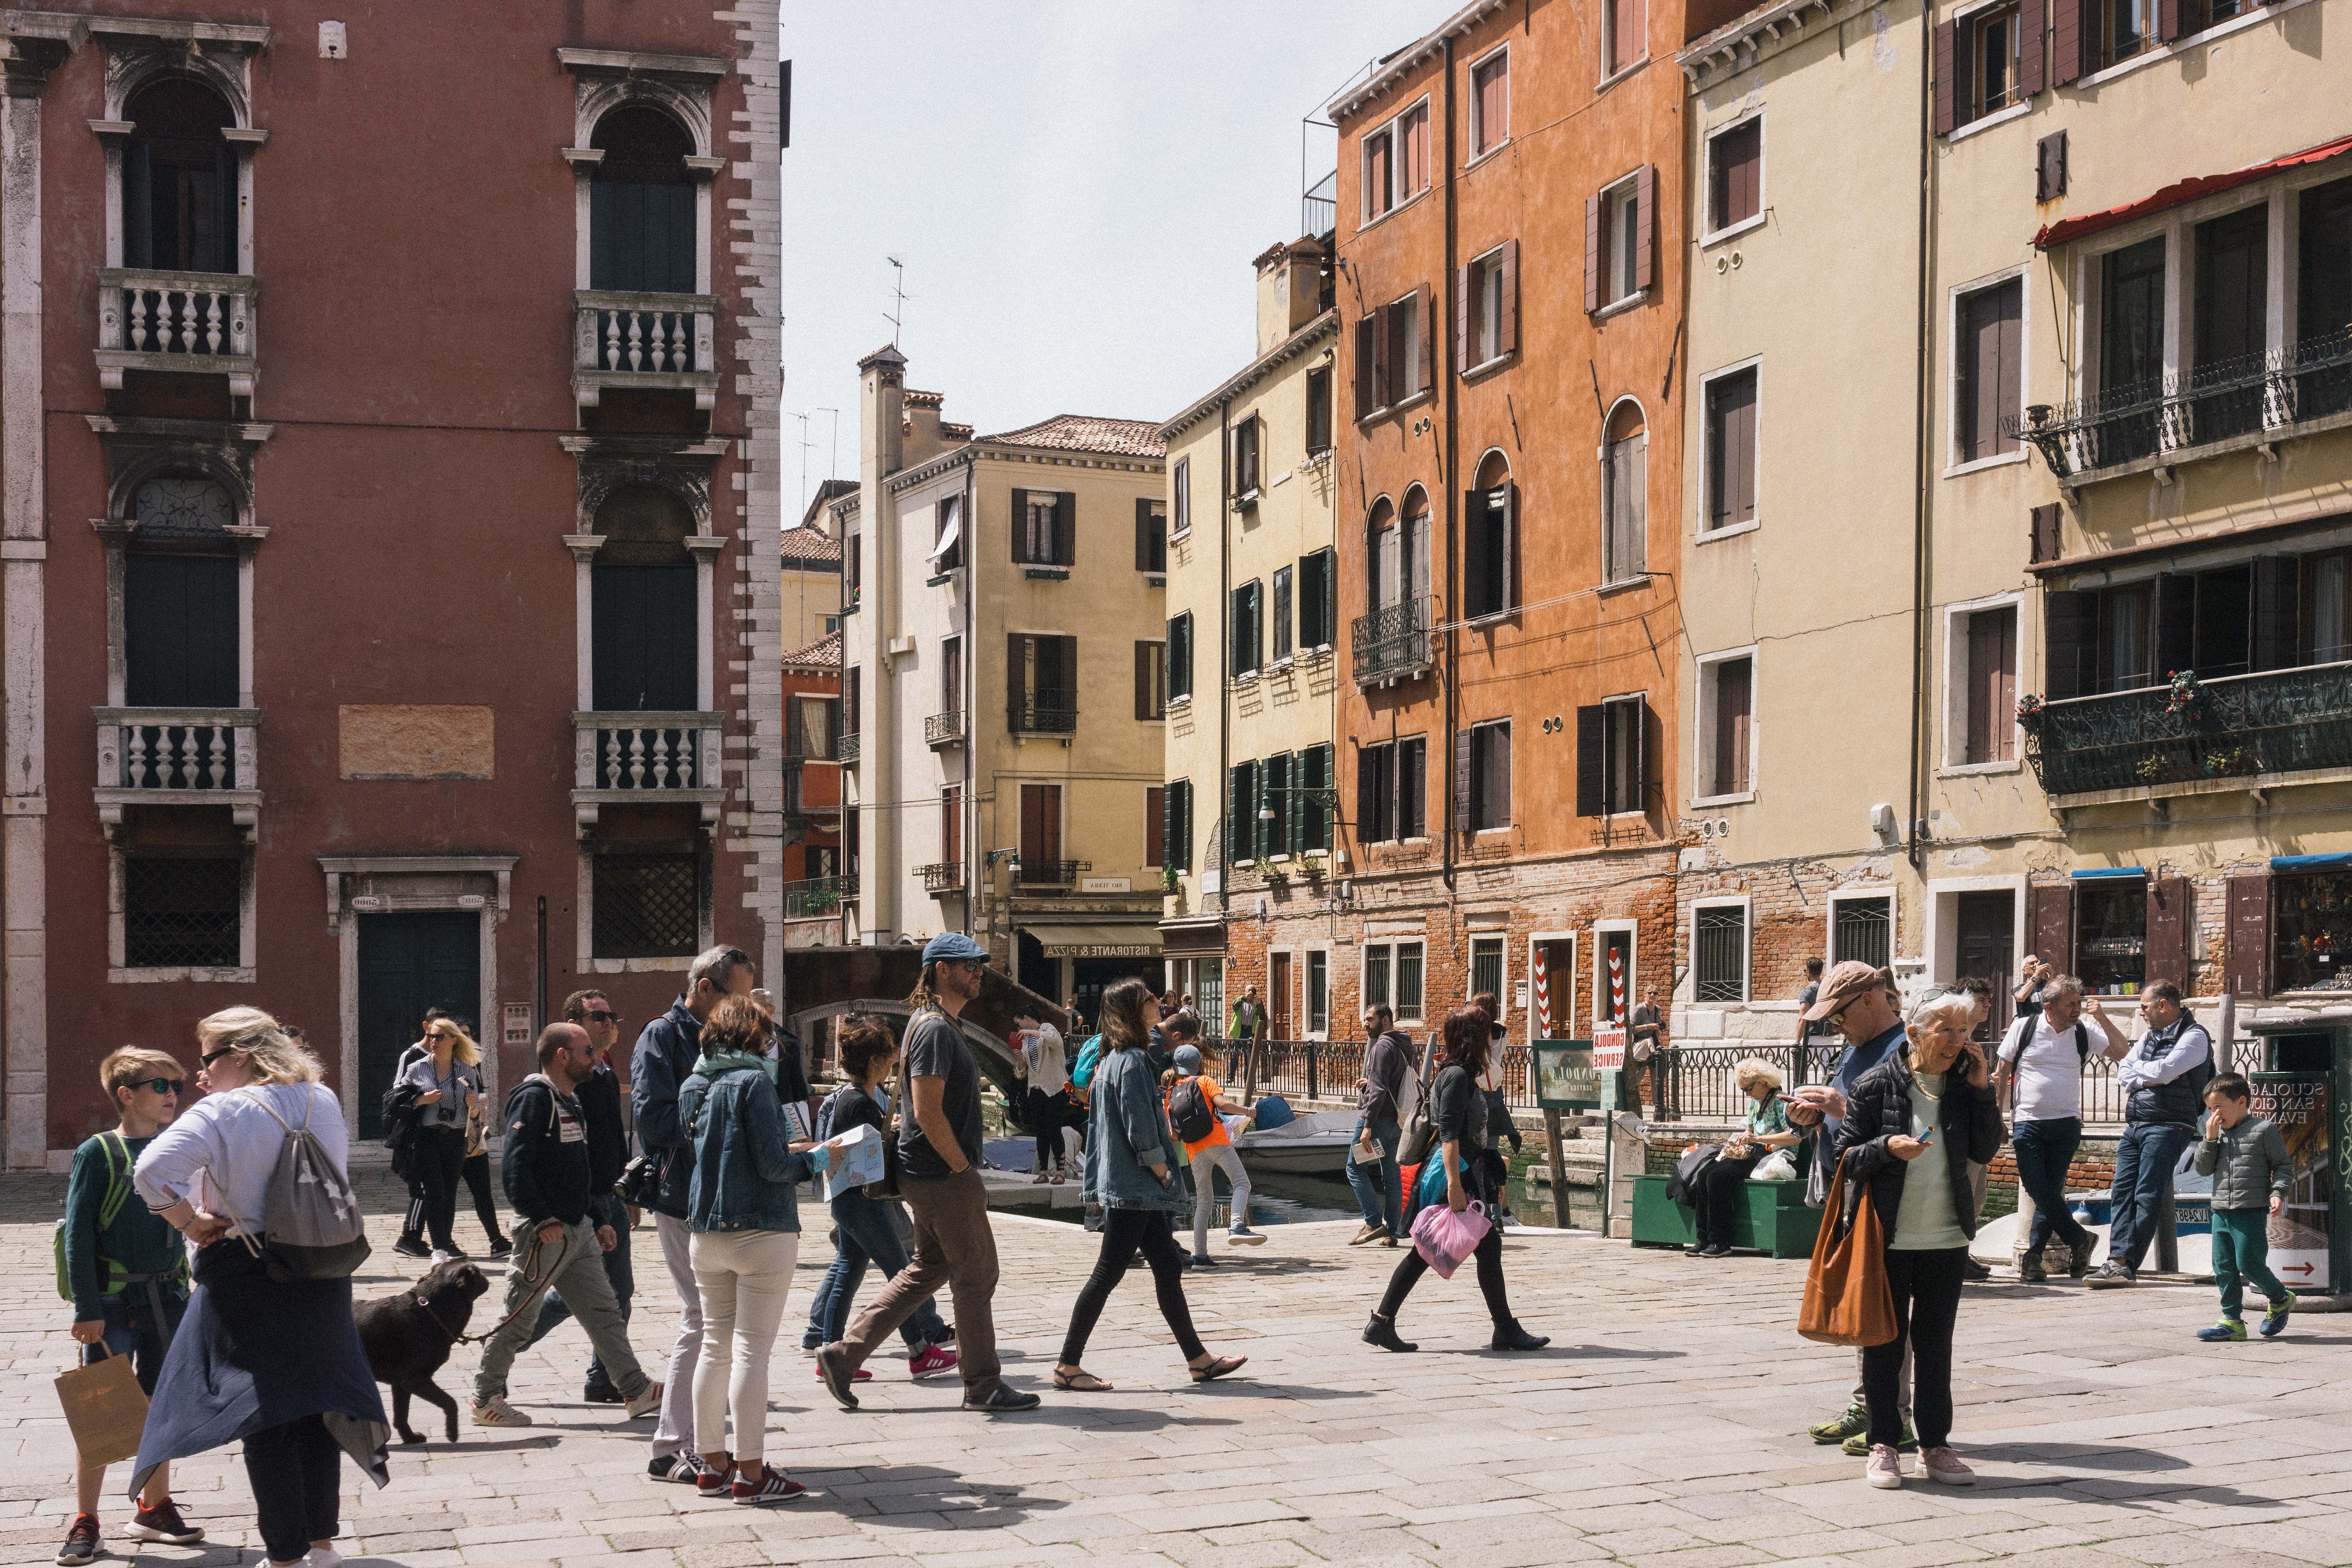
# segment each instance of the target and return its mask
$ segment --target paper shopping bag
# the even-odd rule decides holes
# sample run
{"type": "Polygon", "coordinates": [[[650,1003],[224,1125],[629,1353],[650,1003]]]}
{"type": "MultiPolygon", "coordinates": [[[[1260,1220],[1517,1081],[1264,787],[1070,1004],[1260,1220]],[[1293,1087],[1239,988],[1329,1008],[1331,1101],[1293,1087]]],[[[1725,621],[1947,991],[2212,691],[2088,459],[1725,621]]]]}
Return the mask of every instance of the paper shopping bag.
{"type": "Polygon", "coordinates": [[[149,1399],[136,1380],[131,1357],[118,1353],[58,1376],[55,1384],[81,1461],[87,1466],[100,1467],[136,1458],[148,1410],[149,1399]]]}

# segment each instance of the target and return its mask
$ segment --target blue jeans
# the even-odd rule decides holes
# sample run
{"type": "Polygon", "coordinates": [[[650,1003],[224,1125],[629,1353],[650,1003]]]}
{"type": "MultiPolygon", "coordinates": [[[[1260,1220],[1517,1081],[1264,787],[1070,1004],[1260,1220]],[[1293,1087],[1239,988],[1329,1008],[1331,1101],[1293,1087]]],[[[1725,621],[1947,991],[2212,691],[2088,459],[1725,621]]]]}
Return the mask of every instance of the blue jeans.
{"type": "MultiPolygon", "coordinates": [[[[884,1203],[852,1190],[831,1200],[831,1210],[838,1234],[836,1256],[815,1293],[803,1342],[806,1350],[845,1339],[851,1307],[869,1264],[878,1267],[887,1279],[906,1269],[909,1259],[884,1203]]],[[[898,1331],[910,1358],[944,1338],[947,1330],[933,1303],[927,1299],[901,1324],[898,1331]]]]}
{"type": "Polygon", "coordinates": [[[2120,1261],[2135,1270],[2141,1266],[2155,1237],[2157,1210],[2163,1195],[2169,1191],[2174,1168],[2195,1133],[2192,1127],[2163,1122],[2129,1123],[2118,1144],[2111,1198],[2113,1215],[2108,1251],[2109,1261],[2120,1261]]]}
{"type": "MultiPolygon", "coordinates": [[[[172,1337],[176,1331],[187,1306],[187,1298],[177,1284],[156,1284],[152,1295],[147,1283],[131,1283],[117,1295],[100,1300],[101,1342],[106,1354],[131,1356],[135,1377],[143,1392],[152,1396],[172,1337]],[[158,1321],[155,1303],[161,1303],[162,1318],[158,1321]]],[[[102,1358],[98,1345],[81,1346],[82,1364],[91,1364],[102,1358]]]]}
{"type": "Polygon", "coordinates": [[[1402,1205],[1397,1154],[1401,1140],[1401,1125],[1392,1119],[1360,1119],[1356,1133],[1359,1142],[1367,1126],[1383,1152],[1378,1163],[1357,1163],[1350,1150],[1345,1174],[1359,1202],[1366,1226],[1380,1226],[1393,1236],[1403,1237],[1402,1205]]]}
{"type": "MultiPolygon", "coordinates": [[[[616,1195],[607,1194],[589,1201],[587,1216],[592,1226],[611,1226],[618,1239],[614,1248],[601,1255],[605,1273],[615,1296],[624,1323],[630,1318],[635,1282],[630,1257],[630,1233],[626,1207],[616,1195]]],[[[534,1330],[523,1348],[533,1345],[572,1315],[556,1289],[546,1291],[534,1330]]],[[[599,1359],[592,1354],[585,1379],[590,1386],[610,1384],[610,1376],[599,1359]]],[[[520,1267],[521,1250],[519,1247],[515,1267],[520,1267]]]]}
{"type": "Polygon", "coordinates": [[[2053,1235],[2069,1247],[2080,1246],[2088,1235],[2074,1218],[2065,1197],[2066,1173],[2081,1138],[2081,1121],[2076,1118],[2016,1121],[2012,1137],[2015,1163],[2020,1184],[2033,1202],[2034,1212],[2027,1245],[2027,1255],[2039,1259],[2053,1235]]]}

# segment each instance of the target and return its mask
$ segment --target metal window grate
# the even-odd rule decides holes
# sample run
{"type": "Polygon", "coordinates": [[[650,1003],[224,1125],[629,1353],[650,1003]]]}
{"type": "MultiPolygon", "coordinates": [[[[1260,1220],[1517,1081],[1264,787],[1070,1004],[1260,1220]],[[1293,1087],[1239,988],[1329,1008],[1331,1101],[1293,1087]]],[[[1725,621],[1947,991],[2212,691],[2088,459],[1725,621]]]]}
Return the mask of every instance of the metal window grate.
{"type": "Polygon", "coordinates": [[[1745,1001],[1746,910],[1741,906],[1704,907],[1696,911],[1696,998],[1700,1001],[1745,1001]]]}
{"type": "Polygon", "coordinates": [[[236,966],[241,959],[239,922],[242,866],[238,858],[132,858],[124,862],[125,965],[133,968],[236,966]]]}
{"type": "Polygon", "coordinates": [[[1833,951],[1834,962],[1858,961],[1880,969],[1889,966],[1891,914],[1889,900],[1882,898],[1841,900],[1836,906],[1833,951]]]}
{"type": "Polygon", "coordinates": [[[594,864],[593,931],[595,954],[601,958],[690,957],[698,951],[700,884],[698,858],[691,854],[600,855],[594,864]]]}

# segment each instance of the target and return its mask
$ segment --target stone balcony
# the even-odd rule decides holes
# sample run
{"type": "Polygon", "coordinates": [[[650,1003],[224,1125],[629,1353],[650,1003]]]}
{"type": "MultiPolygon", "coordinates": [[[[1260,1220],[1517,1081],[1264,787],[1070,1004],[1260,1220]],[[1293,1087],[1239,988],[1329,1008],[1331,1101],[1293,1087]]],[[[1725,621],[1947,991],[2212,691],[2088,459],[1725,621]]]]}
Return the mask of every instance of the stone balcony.
{"type": "Polygon", "coordinates": [[[714,296],[583,289],[575,291],[575,346],[572,384],[578,406],[596,406],[605,388],[692,392],[698,410],[712,409],[719,383],[715,338],[719,300],[714,296]]]}
{"type": "Polygon", "coordinates": [[[720,715],[714,711],[574,711],[575,775],[572,795],[577,829],[584,836],[605,805],[696,805],[705,826],[716,826],[722,800],[720,715]]]}
{"type": "Polygon", "coordinates": [[[97,754],[95,801],[102,826],[110,837],[122,826],[126,806],[227,806],[235,824],[251,837],[262,801],[258,765],[259,708],[175,709],[147,707],[94,708],[97,754]]]}
{"type": "Polygon", "coordinates": [[[220,374],[226,376],[233,398],[251,398],[257,369],[257,281],[251,276],[100,268],[99,277],[96,363],[104,390],[121,390],[126,371],[220,374]]]}

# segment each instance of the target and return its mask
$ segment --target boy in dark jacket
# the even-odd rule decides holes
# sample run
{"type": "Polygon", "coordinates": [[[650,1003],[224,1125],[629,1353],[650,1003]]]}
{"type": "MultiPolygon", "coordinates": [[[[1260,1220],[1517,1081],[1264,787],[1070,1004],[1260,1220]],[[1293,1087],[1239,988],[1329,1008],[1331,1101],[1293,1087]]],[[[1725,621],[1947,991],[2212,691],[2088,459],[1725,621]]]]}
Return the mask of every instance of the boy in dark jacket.
{"type": "Polygon", "coordinates": [[[523,1080],[508,1098],[502,1171],[507,1194],[518,1217],[514,1234],[523,1241],[512,1268],[501,1322],[486,1344],[477,1378],[472,1416],[478,1426],[528,1426],[532,1418],[512,1407],[505,1398],[507,1375],[514,1358],[533,1335],[538,1314],[524,1309],[552,1285],[587,1331],[632,1419],[660,1407],[663,1387],[646,1377],[634,1355],[616,1299],[603,1267],[602,1254],[618,1243],[614,1226],[597,1224],[589,1211],[594,1193],[586,1118],[574,1089],[593,1071],[593,1047],[586,1031],[572,1024],[555,1024],[541,1033],[536,1048],[541,1071],[523,1080]]]}
{"type": "Polygon", "coordinates": [[[2212,1265],[2221,1300],[2221,1321],[2197,1333],[2200,1342],[2243,1342],[2248,1335],[2242,1318],[2242,1285],[2249,1279],[2263,1290],[2268,1305],[2259,1331],[2266,1338],[2282,1333],[2296,1300],[2267,1266],[2267,1217],[2282,1212],[2294,1173],[2293,1162],[2276,1125],[2252,1113],[2250,1084],[2241,1074],[2215,1076],[2205,1088],[2204,1100],[2210,1110],[2194,1161],[2197,1173],[2212,1176],[2211,1214],[2212,1265]]]}

